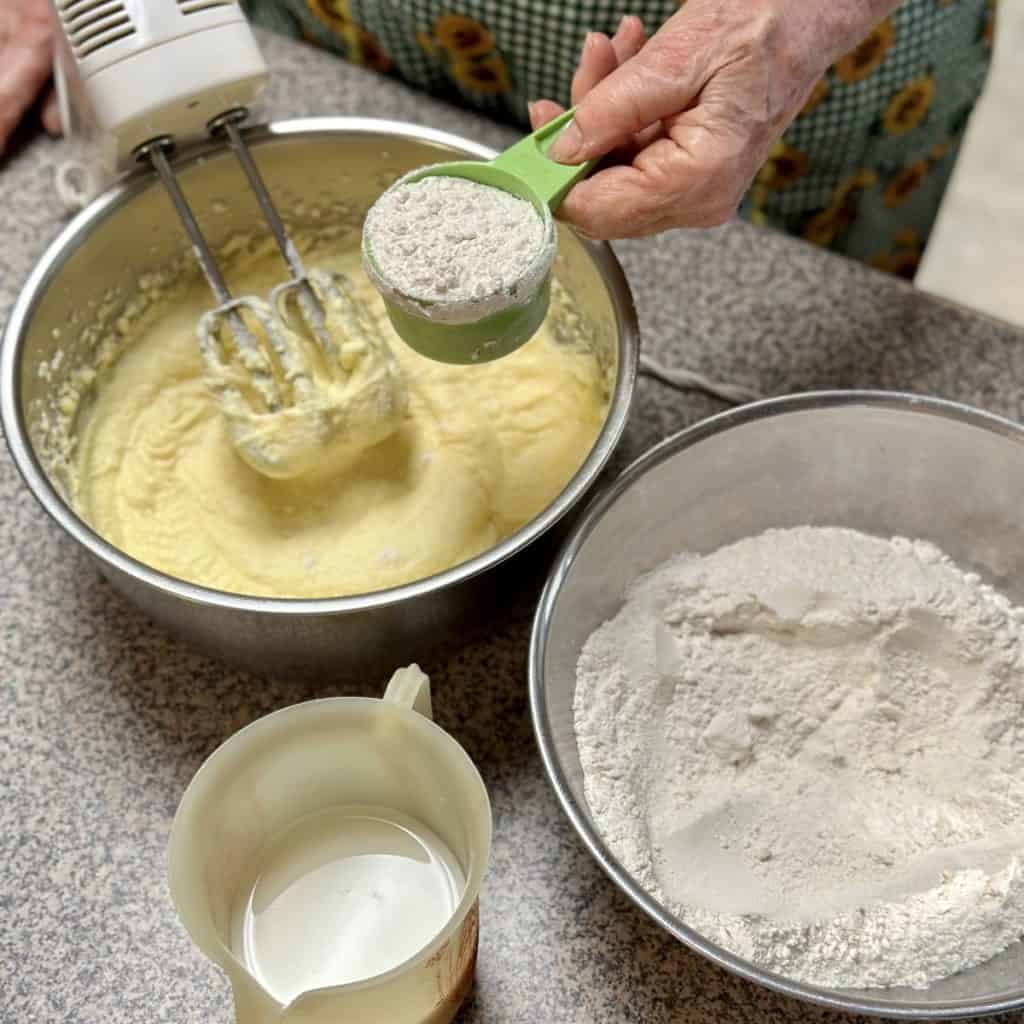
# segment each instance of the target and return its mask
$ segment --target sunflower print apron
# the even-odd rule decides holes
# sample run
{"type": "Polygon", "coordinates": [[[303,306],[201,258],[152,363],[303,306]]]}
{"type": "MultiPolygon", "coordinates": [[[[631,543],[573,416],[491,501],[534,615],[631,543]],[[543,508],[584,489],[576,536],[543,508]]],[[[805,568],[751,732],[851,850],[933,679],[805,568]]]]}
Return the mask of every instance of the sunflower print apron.
{"type": "MultiPolygon", "coordinates": [[[[830,68],[759,173],[741,205],[740,214],[756,224],[770,226],[909,278],[914,276],[958,152],[969,117],[984,84],[992,49],[996,0],[907,0],[858,46],[830,68]]],[[[416,87],[521,126],[528,125],[527,102],[544,97],[566,102],[583,37],[591,29],[613,34],[624,14],[638,14],[650,33],[678,8],[677,0],[359,0],[241,0],[253,21],[332,50],[350,61],[399,78],[416,87]]]]}

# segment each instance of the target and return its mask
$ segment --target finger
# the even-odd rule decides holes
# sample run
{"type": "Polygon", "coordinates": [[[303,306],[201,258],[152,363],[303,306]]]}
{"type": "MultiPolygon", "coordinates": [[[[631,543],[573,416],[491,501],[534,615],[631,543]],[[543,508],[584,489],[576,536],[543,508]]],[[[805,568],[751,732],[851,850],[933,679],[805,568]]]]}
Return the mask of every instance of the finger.
{"type": "Polygon", "coordinates": [[[0,74],[0,151],[28,109],[32,105],[50,73],[49,61],[40,60],[37,52],[18,46],[11,54],[5,54],[7,60],[0,74]]]}
{"type": "MultiPolygon", "coordinates": [[[[626,16],[622,20],[618,29],[610,41],[610,51],[607,45],[607,37],[600,33],[588,33],[582,46],[580,66],[573,80],[572,91],[572,102],[576,103],[596,83],[616,69],[618,65],[636,54],[645,43],[646,37],[642,23],[637,16],[626,16]]],[[[531,127],[536,130],[564,112],[564,107],[547,100],[541,100],[528,104],[528,111],[531,127]]]]}
{"type": "Polygon", "coordinates": [[[552,156],[562,162],[575,163],[604,155],[656,122],[674,115],[687,108],[706,82],[711,55],[707,48],[693,47],[691,38],[680,28],[686,9],[685,5],[635,56],[606,77],[581,99],[572,123],[562,133],[552,151],[552,156]]]}
{"type": "Polygon", "coordinates": [[[561,105],[549,100],[538,100],[528,105],[529,117],[532,129],[535,131],[563,113],[564,109],[561,105]]]}
{"type": "MultiPolygon", "coordinates": [[[[641,20],[635,16],[625,16],[620,23],[619,28],[611,40],[617,60],[620,65],[635,56],[646,42],[646,35],[641,20]]],[[[630,163],[634,156],[663,133],[662,124],[658,122],[637,135],[623,146],[616,148],[609,156],[615,163],[630,163]]]]}
{"type": "Polygon", "coordinates": [[[618,64],[622,64],[636,55],[646,43],[646,35],[641,19],[636,16],[629,15],[624,17],[611,41],[614,49],[618,64]]]}
{"type": "Polygon", "coordinates": [[[586,37],[581,51],[580,60],[571,84],[571,103],[576,104],[599,82],[618,67],[618,62],[612,42],[605,34],[597,32],[589,32],[586,37]]]}
{"type": "Polygon", "coordinates": [[[615,149],[611,155],[611,159],[618,163],[630,164],[645,150],[654,142],[665,135],[664,125],[659,122],[652,125],[637,135],[629,142],[622,146],[615,149]]]}
{"type": "Polygon", "coordinates": [[[607,168],[575,186],[561,206],[561,215],[591,237],[606,239],[642,237],[673,227],[708,227],[723,223],[732,215],[744,191],[750,171],[742,157],[743,141],[739,134],[711,131],[694,112],[672,119],[670,134],[649,145],[630,165],[607,168]]]}
{"type": "Polygon", "coordinates": [[[561,205],[558,214],[589,238],[604,240],[643,237],[654,223],[663,219],[662,214],[651,207],[649,191],[640,172],[631,165],[618,165],[600,171],[574,186],[561,205]]]}
{"type": "Polygon", "coordinates": [[[63,132],[60,110],[55,90],[51,88],[44,102],[41,115],[43,125],[46,132],[52,136],[60,136],[63,132]]]}
{"type": "Polygon", "coordinates": [[[610,39],[602,33],[588,33],[581,54],[580,62],[572,81],[571,102],[576,105],[601,81],[616,70],[620,64],[634,56],[644,44],[645,36],[640,19],[633,16],[623,17],[615,36],[610,39]]]}
{"type": "Polygon", "coordinates": [[[53,20],[48,5],[42,5],[37,9],[21,12],[21,18],[8,7],[3,13],[6,18],[0,26],[0,40],[2,40],[3,58],[0,62],[0,152],[28,108],[32,105],[51,73],[53,20]]]}

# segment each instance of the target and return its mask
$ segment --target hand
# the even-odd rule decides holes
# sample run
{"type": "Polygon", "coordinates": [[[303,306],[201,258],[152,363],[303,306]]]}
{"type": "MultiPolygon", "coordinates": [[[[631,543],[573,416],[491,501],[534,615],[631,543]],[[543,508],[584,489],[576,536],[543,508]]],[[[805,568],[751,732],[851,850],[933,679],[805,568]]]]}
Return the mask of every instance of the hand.
{"type": "MultiPolygon", "coordinates": [[[[0,0],[0,155],[24,115],[33,105],[49,80],[52,69],[54,38],[53,14],[47,0],[0,0]]],[[[51,90],[43,108],[43,125],[52,134],[60,134],[60,124],[56,98],[51,90]]]]}
{"type": "MultiPolygon", "coordinates": [[[[626,17],[613,38],[595,32],[587,36],[571,90],[577,114],[552,147],[551,157],[567,164],[612,155],[617,165],[600,170],[571,190],[559,212],[585,234],[600,239],[640,237],[679,227],[710,227],[731,218],[769,151],[804,104],[817,81],[832,62],[859,42],[900,0],[688,0],[648,42],[638,18],[626,17]]],[[[530,106],[535,130],[561,112],[559,105],[543,99],[530,106]]]]}

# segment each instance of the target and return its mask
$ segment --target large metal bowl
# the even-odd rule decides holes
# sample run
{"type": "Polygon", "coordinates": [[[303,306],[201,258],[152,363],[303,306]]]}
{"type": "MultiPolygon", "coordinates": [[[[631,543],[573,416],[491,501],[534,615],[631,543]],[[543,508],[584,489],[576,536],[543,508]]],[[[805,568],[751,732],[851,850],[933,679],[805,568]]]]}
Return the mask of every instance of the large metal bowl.
{"type": "Polygon", "coordinates": [[[681,550],[703,553],[768,528],[807,524],[843,526],[882,536],[903,535],[931,540],[964,567],[971,567],[1018,603],[1024,602],[1024,428],[954,403],[895,394],[840,392],[807,395],[759,403],[707,420],[663,442],[636,462],[592,504],[575,527],[554,568],[536,615],[530,659],[530,700],[544,765],[565,813],[600,866],[635,904],[682,942],[739,975],[795,997],[849,1011],[916,1019],[954,1018],[1024,1008],[1024,943],[1018,942],[994,960],[925,989],[839,990],[806,985],[765,971],[711,943],[651,898],[609,851],[587,807],[574,731],[573,708],[577,658],[590,633],[619,610],[627,584],[681,550]]]}
{"type": "MultiPolygon", "coordinates": [[[[591,325],[596,348],[614,380],[607,419],[587,460],[553,503],[526,526],[489,551],[446,572],[398,588],[347,598],[312,600],[265,599],[233,595],[179,580],[141,564],[94,533],[66,502],[62,487],[41,459],[43,416],[70,370],[84,361],[89,323],[100,315],[114,316],[137,290],[140,276],[174,262],[184,254],[183,232],[166,197],[150,175],[141,175],[103,194],[69,224],[38,262],[18,298],[3,337],[0,359],[0,411],[8,445],[27,486],[59,525],[93,557],[110,583],[147,613],[208,653],[255,671],[345,676],[378,671],[427,653],[457,635],[495,601],[508,599],[509,576],[524,568],[519,554],[549,531],[581,498],[603,468],[624,426],[635,381],[637,357],[637,320],[626,280],[610,249],[561,231],[556,272],[591,325]],[[51,373],[53,358],[58,349],[64,354],[51,373]]],[[[489,158],[494,152],[462,138],[406,124],[373,120],[323,118],[281,122],[251,131],[250,139],[263,175],[286,215],[296,220],[328,217],[339,202],[358,215],[397,177],[416,166],[459,157],[489,158]]],[[[181,181],[214,245],[262,223],[231,153],[213,143],[177,162],[181,181]]]]}

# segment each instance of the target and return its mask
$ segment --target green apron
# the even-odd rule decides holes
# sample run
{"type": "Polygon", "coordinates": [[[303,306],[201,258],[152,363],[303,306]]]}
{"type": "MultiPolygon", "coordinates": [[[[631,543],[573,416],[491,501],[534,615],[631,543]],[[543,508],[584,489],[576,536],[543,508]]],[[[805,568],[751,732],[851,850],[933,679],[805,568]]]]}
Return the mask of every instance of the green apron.
{"type": "MultiPolygon", "coordinates": [[[[908,0],[828,71],[757,177],[739,212],[752,222],[776,228],[907,277],[913,277],[953,167],[968,119],[983,86],[991,56],[996,0],[908,0]]],[[[253,21],[330,49],[350,60],[506,121],[527,126],[527,102],[544,97],[566,103],[583,36],[591,29],[613,34],[623,14],[638,14],[650,33],[679,6],[672,0],[457,0],[452,5],[436,0],[242,0],[253,21]]]]}

